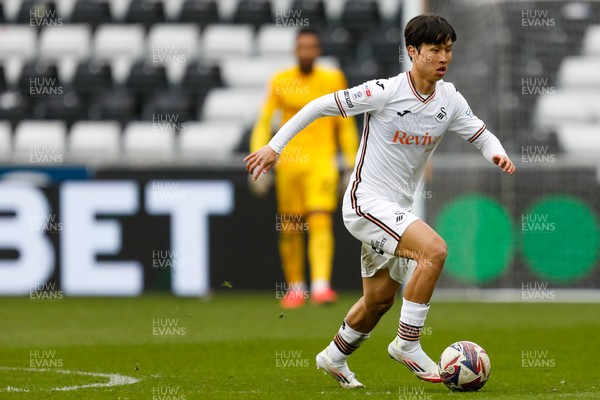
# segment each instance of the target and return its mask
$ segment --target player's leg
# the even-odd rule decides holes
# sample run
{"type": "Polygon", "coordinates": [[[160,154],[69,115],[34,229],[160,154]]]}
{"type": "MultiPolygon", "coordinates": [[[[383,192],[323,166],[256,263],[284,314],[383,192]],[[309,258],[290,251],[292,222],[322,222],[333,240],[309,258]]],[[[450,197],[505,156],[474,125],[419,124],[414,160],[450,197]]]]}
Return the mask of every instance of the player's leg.
{"type": "Polygon", "coordinates": [[[276,193],[278,208],[278,214],[276,218],[277,228],[279,235],[279,249],[284,275],[288,289],[280,303],[283,308],[294,308],[302,306],[305,300],[306,286],[304,279],[305,247],[305,234],[301,220],[302,207],[300,190],[297,184],[297,174],[285,168],[278,168],[276,175],[276,193]]]}
{"type": "Polygon", "coordinates": [[[319,304],[336,302],[337,297],[336,293],[331,289],[331,281],[334,248],[333,221],[331,212],[318,211],[309,213],[306,217],[309,232],[308,239],[308,254],[311,276],[311,297],[314,303],[319,304]]]}
{"type": "Polygon", "coordinates": [[[437,366],[426,354],[422,349],[420,343],[420,334],[425,322],[429,307],[429,301],[438,278],[445,262],[447,251],[445,242],[436,232],[423,221],[419,220],[410,224],[405,230],[397,246],[396,251],[397,256],[415,260],[417,265],[411,278],[405,288],[397,335],[388,348],[389,355],[399,362],[405,365],[419,378],[431,382],[440,382],[437,366]]]}
{"type": "Polygon", "coordinates": [[[317,355],[317,367],[329,373],[345,388],[355,388],[363,386],[349,369],[347,363],[348,358],[369,337],[372,330],[377,324],[383,314],[392,307],[396,293],[400,284],[391,278],[387,269],[379,269],[372,277],[363,277],[363,296],[353,305],[335,336],[326,349],[317,355]]]}
{"type": "Polygon", "coordinates": [[[333,224],[332,214],[337,205],[337,190],[338,173],[334,164],[327,162],[314,162],[306,172],[303,183],[305,196],[306,218],[308,229],[308,257],[311,274],[311,297],[313,302],[317,304],[330,303],[337,299],[337,295],[331,288],[331,281],[333,262],[334,245],[333,224]]]}

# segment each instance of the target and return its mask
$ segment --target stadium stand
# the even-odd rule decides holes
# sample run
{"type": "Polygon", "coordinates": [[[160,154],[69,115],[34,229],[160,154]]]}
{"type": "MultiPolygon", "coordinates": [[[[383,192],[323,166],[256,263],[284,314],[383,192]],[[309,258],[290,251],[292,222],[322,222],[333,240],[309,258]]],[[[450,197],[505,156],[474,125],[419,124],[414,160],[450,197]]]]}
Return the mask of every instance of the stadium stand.
{"type": "MultiPolygon", "coordinates": [[[[401,2],[394,0],[113,0],[6,0],[0,4],[0,111],[3,133],[9,125],[14,140],[1,139],[4,145],[21,146],[24,139],[16,140],[22,126],[29,127],[32,121],[62,121],[68,138],[77,135],[69,149],[69,160],[92,160],[77,154],[92,152],[82,141],[98,146],[97,162],[124,161],[130,153],[139,158],[145,147],[137,145],[143,129],[149,129],[148,151],[157,151],[149,143],[171,143],[159,152],[161,160],[181,154],[193,159],[190,148],[224,158],[243,147],[243,135],[249,131],[265,92],[265,84],[274,71],[293,65],[294,30],[304,25],[319,28],[322,39],[322,64],[342,67],[350,85],[399,72],[402,53],[401,2]],[[172,129],[169,134],[156,134],[152,122],[157,115],[178,115],[177,123],[188,122],[185,129],[172,129]],[[222,152],[215,149],[216,131],[226,121],[230,122],[222,152]],[[102,148],[98,134],[106,126],[108,144],[102,148]],[[116,126],[123,140],[114,140],[116,126]]],[[[571,133],[575,125],[588,135],[597,132],[599,116],[598,77],[583,72],[600,68],[600,25],[593,25],[600,14],[600,1],[568,9],[558,2],[546,1],[535,3],[562,17],[554,32],[535,34],[510,24],[518,24],[522,6],[511,2],[467,8],[468,13],[455,13],[460,8],[437,0],[431,0],[431,11],[446,15],[458,28],[462,54],[449,77],[479,109],[478,113],[509,147],[531,141],[531,132],[542,130],[556,136],[559,151],[578,152],[571,133]],[[523,97],[521,79],[530,75],[548,78],[547,86],[556,89],[554,94],[523,97]],[[511,37],[489,44],[480,43],[482,29],[510,29],[511,37]],[[479,51],[490,44],[498,54],[509,51],[513,58],[510,65],[498,65],[494,55],[479,51]],[[490,78],[485,91],[471,83],[472,67],[490,78]],[[499,107],[484,94],[493,91],[502,99],[499,107]],[[504,19],[490,19],[491,14],[503,13],[504,19]],[[588,98],[586,103],[574,102],[575,96],[588,98]],[[508,112],[515,114],[513,118],[502,118],[508,112]]],[[[453,143],[442,143],[441,151],[460,152],[464,150],[453,143]]],[[[597,149],[594,139],[588,149],[597,149]]]]}

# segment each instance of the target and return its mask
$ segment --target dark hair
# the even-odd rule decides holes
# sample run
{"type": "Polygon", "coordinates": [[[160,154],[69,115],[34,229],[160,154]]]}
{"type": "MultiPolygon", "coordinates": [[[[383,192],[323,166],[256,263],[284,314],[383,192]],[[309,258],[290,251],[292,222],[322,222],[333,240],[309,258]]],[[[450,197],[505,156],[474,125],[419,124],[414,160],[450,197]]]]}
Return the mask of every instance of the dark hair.
{"type": "Polygon", "coordinates": [[[298,38],[303,35],[307,34],[314,35],[318,38],[316,39],[320,39],[319,34],[319,33],[316,29],[308,27],[304,27],[302,28],[301,28],[297,31],[296,38],[298,38]]]}
{"type": "Polygon", "coordinates": [[[437,45],[445,43],[449,39],[454,43],[457,39],[457,35],[454,29],[445,18],[435,15],[420,15],[411,19],[407,24],[404,32],[405,46],[413,45],[419,51],[421,44],[433,44],[437,45]]]}

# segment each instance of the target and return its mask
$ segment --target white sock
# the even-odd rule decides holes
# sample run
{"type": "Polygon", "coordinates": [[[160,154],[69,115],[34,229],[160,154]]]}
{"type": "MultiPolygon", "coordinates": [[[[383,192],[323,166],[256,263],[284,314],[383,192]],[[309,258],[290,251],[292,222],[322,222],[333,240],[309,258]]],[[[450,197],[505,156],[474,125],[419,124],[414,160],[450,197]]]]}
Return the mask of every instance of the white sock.
{"type": "Polygon", "coordinates": [[[363,342],[369,338],[370,333],[360,333],[351,328],[344,319],[344,321],[334,338],[330,343],[327,350],[334,363],[345,363],[347,359],[363,342]]]}
{"type": "Polygon", "coordinates": [[[311,282],[311,292],[313,293],[322,291],[326,290],[330,288],[330,282],[324,279],[319,279],[311,282]]]}
{"type": "Polygon", "coordinates": [[[426,317],[429,309],[429,304],[424,304],[416,303],[403,299],[397,336],[397,342],[402,351],[411,351],[420,347],[420,334],[425,322],[426,317]]]}

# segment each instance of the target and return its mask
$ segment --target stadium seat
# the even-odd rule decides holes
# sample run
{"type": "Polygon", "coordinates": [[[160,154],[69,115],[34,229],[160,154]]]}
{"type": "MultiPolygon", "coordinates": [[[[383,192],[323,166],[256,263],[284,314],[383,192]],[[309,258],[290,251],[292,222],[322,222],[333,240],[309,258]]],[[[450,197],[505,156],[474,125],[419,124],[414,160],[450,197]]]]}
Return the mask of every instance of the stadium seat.
{"type": "Polygon", "coordinates": [[[174,85],[181,83],[186,69],[186,65],[198,57],[199,29],[195,24],[159,24],[153,26],[150,30],[147,40],[148,46],[148,54],[150,54],[153,63],[165,65],[168,79],[171,84],[174,85]]]}
{"type": "Polygon", "coordinates": [[[589,25],[585,33],[582,46],[583,48],[583,54],[589,56],[593,56],[597,57],[600,56],[600,25],[589,25]]]}
{"type": "Polygon", "coordinates": [[[62,18],[58,15],[55,2],[50,0],[24,0],[21,5],[16,21],[17,23],[29,25],[30,29],[35,27],[39,30],[54,26],[58,26],[63,23],[62,18]]]}
{"type": "Polygon", "coordinates": [[[61,19],[61,22],[70,21],[72,17],[72,14],[74,10],[76,3],[80,2],[80,0],[54,0],[58,14],[61,19]]]}
{"type": "Polygon", "coordinates": [[[84,23],[90,26],[94,31],[100,24],[107,24],[112,22],[112,16],[110,11],[110,7],[108,2],[104,0],[97,0],[93,1],[77,1],[76,3],[70,19],[71,23],[84,23]]]}
{"type": "Polygon", "coordinates": [[[292,67],[296,64],[293,57],[277,58],[261,57],[259,58],[230,58],[226,59],[221,62],[221,68],[223,80],[226,86],[233,87],[255,87],[262,90],[269,81],[273,74],[284,69],[292,67]]]}
{"type": "Polygon", "coordinates": [[[223,86],[220,69],[218,65],[201,62],[194,62],[187,65],[181,86],[183,90],[187,92],[204,96],[213,88],[219,87],[223,86]]]}
{"type": "Polygon", "coordinates": [[[243,88],[234,88],[220,89],[211,89],[206,98],[201,113],[201,120],[206,121],[212,121],[219,120],[224,121],[240,121],[246,124],[251,124],[255,119],[260,106],[265,98],[264,90],[260,90],[243,88]]]}
{"type": "Polygon", "coordinates": [[[195,106],[191,96],[187,94],[172,90],[173,91],[162,92],[156,93],[151,99],[150,97],[144,107],[142,118],[146,120],[162,122],[172,122],[176,127],[180,127],[180,124],[188,121],[194,119],[195,106]]]}
{"type": "Polygon", "coordinates": [[[293,55],[294,51],[296,34],[297,30],[291,27],[283,27],[271,24],[269,25],[264,25],[258,30],[256,41],[258,53],[263,56],[289,56],[293,55]]]}
{"type": "MultiPolygon", "coordinates": [[[[160,60],[155,59],[154,55],[164,53],[176,55],[183,55],[186,63],[198,57],[199,28],[193,24],[156,24],[150,30],[147,39],[148,50],[153,56],[153,62],[160,62],[160,60]]],[[[172,62],[167,59],[165,63],[172,62]]]]}
{"type": "Polygon", "coordinates": [[[253,53],[253,26],[247,25],[211,24],[205,28],[202,38],[202,57],[208,60],[219,60],[227,57],[236,56],[247,56],[253,53]]]}
{"type": "Polygon", "coordinates": [[[126,14],[129,9],[129,5],[132,0],[109,0],[110,8],[113,21],[124,22],[126,14]]]}
{"type": "Polygon", "coordinates": [[[571,123],[590,123],[596,120],[600,119],[600,95],[596,92],[582,92],[581,90],[569,91],[557,91],[553,94],[541,96],[538,99],[534,113],[534,123],[540,127],[555,127],[571,123]]]}
{"type": "Polygon", "coordinates": [[[66,91],[60,96],[43,98],[36,102],[33,111],[33,115],[35,119],[55,120],[63,120],[67,125],[69,127],[76,121],[88,118],[87,117],[87,106],[84,100],[74,91],[66,91]]]}
{"type": "Polygon", "coordinates": [[[6,91],[4,92],[0,92],[0,120],[8,121],[13,125],[27,118],[30,112],[30,96],[23,96],[19,91],[6,91]]]}
{"type": "Polygon", "coordinates": [[[120,153],[120,133],[121,129],[119,123],[115,121],[104,121],[100,122],[94,121],[79,121],[72,126],[69,136],[69,158],[75,161],[94,162],[113,162],[118,160],[120,153]]]}
{"type": "Polygon", "coordinates": [[[209,122],[193,122],[187,125],[185,129],[181,133],[179,137],[179,153],[182,158],[187,159],[217,159],[225,157],[231,154],[237,146],[242,136],[244,129],[244,123],[225,121],[211,121],[209,122]]]}
{"type": "Polygon", "coordinates": [[[93,120],[115,120],[124,125],[130,121],[137,119],[140,113],[137,97],[129,92],[121,90],[115,90],[98,95],[91,102],[89,117],[93,120]]]}
{"type": "Polygon", "coordinates": [[[380,25],[380,17],[378,9],[378,4],[371,0],[349,0],[345,5],[341,20],[344,28],[352,32],[357,32],[362,35],[363,33],[377,29],[380,25]]]}
{"type": "Polygon", "coordinates": [[[158,65],[148,61],[139,61],[132,65],[126,85],[128,89],[132,90],[135,94],[146,94],[167,89],[168,84],[165,67],[162,65],[158,65]]]}
{"type": "Polygon", "coordinates": [[[566,153],[581,155],[590,155],[597,160],[600,152],[600,125],[597,123],[581,124],[583,123],[570,123],[568,124],[560,125],[556,130],[557,139],[563,151],[566,153]]]}
{"type": "Polygon", "coordinates": [[[36,54],[37,48],[36,43],[37,41],[36,32],[27,25],[3,25],[0,31],[0,59],[20,59],[27,60],[33,58],[36,54]]]}
{"type": "Polygon", "coordinates": [[[72,83],[74,90],[85,95],[90,94],[95,94],[111,90],[113,86],[111,67],[108,63],[96,60],[81,62],[77,67],[74,78],[72,83]]]}
{"type": "Polygon", "coordinates": [[[168,161],[174,157],[175,143],[175,136],[173,131],[158,124],[150,122],[131,122],[125,127],[123,139],[123,148],[125,159],[136,161],[146,161],[150,162],[159,161],[168,161]]]}
{"type": "Polygon", "coordinates": [[[4,23],[5,22],[4,5],[3,3],[0,3],[0,23],[4,23]]]}
{"type": "Polygon", "coordinates": [[[233,22],[237,24],[251,24],[257,30],[262,24],[270,24],[274,22],[273,16],[271,10],[271,5],[269,0],[239,0],[236,11],[233,18],[233,22]]]}
{"type": "Polygon", "coordinates": [[[7,90],[7,82],[6,78],[4,65],[0,65],[0,93],[6,90],[7,90]]]}
{"type": "Polygon", "coordinates": [[[24,64],[18,83],[18,87],[21,93],[25,96],[29,96],[33,98],[45,97],[55,95],[62,95],[63,87],[58,75],[57,64],[44,61],[32,61],[24,64]]]}
{"type": "Polygon", "coordinates": [[[347,80],[349,88],[360,84],[366,81],[378,78],[384,76],[383,72],[378,64],[371,60],[366,60],[368,61],[364,61],[351,64],[345,66],[343,70],[347,80]]]}
{"type": "Polygon", "coordinates": [[[322,53],[324,55],[330,55],[336,57],[343,63],[355,60],[356,56],[356,42],[348,30],[341,27],[334,27],[332,28],[328,28],[320,34],[322,53]]]}
{"type": "Polygon", "coordinates": [[[367,58],[379,63],[383,63],[388,64],[392,63],[398,65],[399,63],[400,50],[403,45],[403,32],[397,27],[390,27],[376,30],[370,33],[365,41],[369,50],[367,58]]]}
{"type": "Polygon", "coordinates": [[[590,71],[600,71],[600,57],[566,57],[561,63],[558,74],[558,83],[561,88],[566,89],[587,89],[596,88],[600,89],[600,76],[596,73],[590,73],[590,71]]]}
{"type": "Polygon", "coordinates": [[[217,4],[215,1],[199,0],[185,0],[178,19],[180,23],[190,23],[197,24],[201,29],[210,24],[216,24],[222,21],[221,20],[218,11],[217,4]]]}
{"type": "Polygon", "coordinates": [[[11,141],[12,131],[10,123],[7,121],[0,121],[0,161],[4,162],[9,160],[12,152],[11,141]]]}
{"type": "Polygon", "coordinates": [[[64,157],[66,146],[66,129],[64,121],[53,121],[49,120],[43,121],[37,121],[25,120],[18,124],[15,130],[14,139],[14,158],[18,161],[32,163],[32,158],[37,162],[41,163],[53,161],[58,162],[64,157]]]}
{"type": "Polygon", "coordinates": [[[132,0],[129,6],[129,8],[125,17],[125,22],[131,24],[139,23],[148,28],[154,24],[165,22],[165,14],[162,2],[151,0],[132,0]]]}
{"type": "Polygon", "coordinates": [[[89,26],[84,24],[71,24],[59,27],[50,27],[43,30],[40,35],[39,52],[39,57],[49,60],[60,60],[66,58],[82,59],[89,57],[91,44],[91,30],[89,26]]]}
{"type": "Polygon", "coordinates": [[[93,42],[94,53],[95,57],[105,60],[110,60],[122,58],[131,59],[138,59],[144,55],[145,48],[144,43],[145,37],[144,26],[137,24],[132,24],[128,25],[103,25],[99,26],[95,34],[93,42]]]}
{"type": "MultiPolygon", "coordinates": [[[[307,20],[309,26],[318,30],[322,30],[327,24],[327,19],[323,2],[320,0],[294,0],[290,8],[296,14],[290,15],[290,19],[300,19],[302,23],[307,20]],[[299,9],[301,12],[297,13],[299,9]]],[[[285,14],[281,10],[281,16],[285,17],[285,14]]],[[[276,24],[278,16],[276,13],[276,24]]]]}
{"type": "Polygon", "coordinates": [[[347,0],[328,0],[324,2],[325,11],[328,21],[338,21],[341,17],[343,10],[344,10],[344,6],[347,0]]]}

